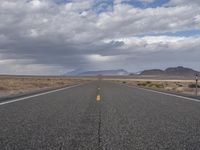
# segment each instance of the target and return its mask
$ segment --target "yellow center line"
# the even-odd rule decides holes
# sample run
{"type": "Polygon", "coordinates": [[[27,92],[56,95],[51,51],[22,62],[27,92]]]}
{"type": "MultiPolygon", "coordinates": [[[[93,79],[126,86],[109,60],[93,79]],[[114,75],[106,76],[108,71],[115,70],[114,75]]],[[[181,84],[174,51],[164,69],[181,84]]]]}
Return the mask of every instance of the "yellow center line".
{"type": "Polygon", "coordinates": [[[96,98],[96,101],[100,101],[101,99],[101,97],[99,93],[96,98]]]}

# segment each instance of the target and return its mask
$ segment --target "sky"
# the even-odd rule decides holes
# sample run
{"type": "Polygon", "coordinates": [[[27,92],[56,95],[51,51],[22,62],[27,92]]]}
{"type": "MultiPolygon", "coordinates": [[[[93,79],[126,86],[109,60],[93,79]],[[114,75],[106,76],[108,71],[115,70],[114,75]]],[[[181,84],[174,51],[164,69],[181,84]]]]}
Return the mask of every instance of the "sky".
{"type": "Polygon", "coordinates": [[[73,71],[124,69],[130,72],[137,72],[146,69],[158,68],[163,69],[168,67],[181,66],[190,67],[200,71],[200,0],[103,0],[1,0],[0,5],[0,74],[48,75],[59,75],[73,71]]]}

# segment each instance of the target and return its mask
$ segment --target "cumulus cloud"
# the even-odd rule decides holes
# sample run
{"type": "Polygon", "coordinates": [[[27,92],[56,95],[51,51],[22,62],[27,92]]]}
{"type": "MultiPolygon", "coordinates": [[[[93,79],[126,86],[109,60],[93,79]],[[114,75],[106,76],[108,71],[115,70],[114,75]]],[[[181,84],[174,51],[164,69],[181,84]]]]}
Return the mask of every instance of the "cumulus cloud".
{"type": "MultiPolygon", "coordinates": [[[[152,36],[137,36],[152,33],[160,34],[167,32],[173,32],[189,30],[200,30],[200,7],[198,7],[199,2],[194,0],[189,4],[185,3],[187,1],[182,1],[174,0],[169,2],[164,6],[142,9],[126,3],[122,3],[123,1],[115,0],[113,5],[105,6],[106,2],[99,2],[92,0],[80,1],[82,0],[74,0],[64,3],[59,3],[53,0],[4,0],[0,4],[0,67],[1,73],[28,74],[60,74],[60,72],[74,70],[82,68],[84,70],[109,69],[125,68],[130,71],[136,71],[146,67],[148,68],[149,61],[153,62],[155,66],[162,67],[161,63],[166,59],[162,58],[167,55],[171,62],[178,65],[182,65],[182,59],[171,57],[172,53],[185,57],[189,54],[192,58],[188,59],[188,64],[183,61],[185,65],[191,65],[194,60],[199,53],[197,49],[200,45],[199,36],[192,37],[152,36]],[[138,62],[142,67],[138,68],[138,62]]],[[[150,3],[154,0],[141,0],[141,2],[150,3]]],[[[170,65],[166,60],[165,65],[170,65]]]]}

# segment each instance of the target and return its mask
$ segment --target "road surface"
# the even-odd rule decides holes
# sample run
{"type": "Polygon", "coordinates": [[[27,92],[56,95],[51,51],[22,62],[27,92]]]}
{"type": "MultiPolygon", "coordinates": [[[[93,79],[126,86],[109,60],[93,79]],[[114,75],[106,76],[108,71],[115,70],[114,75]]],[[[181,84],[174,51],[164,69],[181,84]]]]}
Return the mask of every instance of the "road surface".
{"type": "Polygon", "coordinates": [[[59,90],[41,95],[32,96],[27,98],[0,104],[0,149],[3,150],[160,150],[164,149],[171,150],[196,150],[200,149],[200,102],[194,100],[181,97],[176,97],[172,95],[167,95],[133,87],[129,87],[105,81],[97,81],[75,87],[59,90]]]}

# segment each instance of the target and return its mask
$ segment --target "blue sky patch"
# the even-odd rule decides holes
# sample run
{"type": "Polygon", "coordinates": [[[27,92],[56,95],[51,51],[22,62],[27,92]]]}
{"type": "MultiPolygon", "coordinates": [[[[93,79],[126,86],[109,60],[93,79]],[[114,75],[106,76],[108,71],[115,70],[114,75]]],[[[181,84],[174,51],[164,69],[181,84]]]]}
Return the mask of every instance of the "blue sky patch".
{"type": "MultiPolygon", "coordinates": [[[[167,3],[168,2],[170,1],[168,0],[155,0],[154,2],[148,3],[143,2],[139,0],[122,0],[122,4],[128,4],[133,6],[136,7],[144,9],[147,8],[153,8],[160,7],[167,3]]],[[[95,1],[94,8],[92,9],[98,8],[97,11],[99,8],[99,12],[103,12],[105,10],[106,12],[108,7],[113,7],[114,3],[114,0],[95,0],[94,3],[95,1]],[[102,10],[100,8],[101,6],[102,10]]],[[[71,2],[74,0],[54,0],[56,3],[61,4],[69,2],[71,2]]]]}
{"type": "Polygon", "coordinates": [[[156,33],[149,33],[136,35],[136,37],[140,37],[151,36],[167,36],[182,37],[187,37],[196,36],[200,36],[200,29],[196,29],[192,30],[180,31],[174,32],[170,32],[156,33]]]}
{"type": "Polygon", "coordinates": [[[160,7],[170,1],[168,0],[155,0],[154,2],[148,3],[142,2],[138,0],[130,0],[128,1],[127,1],[122,2],[126,4],[133,5],[134,7],[143,8],[141,9],[149,8],[153,8],[160,7]]]}
{"type": "Polygon", "coordinates": [[[96,0],[94,6],[93,6],[92,10],[99,14],[100,13],[108,11],[110,11],[110,9],[113,9],[114,1],[112,0],[96,0]]]}

